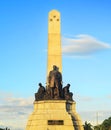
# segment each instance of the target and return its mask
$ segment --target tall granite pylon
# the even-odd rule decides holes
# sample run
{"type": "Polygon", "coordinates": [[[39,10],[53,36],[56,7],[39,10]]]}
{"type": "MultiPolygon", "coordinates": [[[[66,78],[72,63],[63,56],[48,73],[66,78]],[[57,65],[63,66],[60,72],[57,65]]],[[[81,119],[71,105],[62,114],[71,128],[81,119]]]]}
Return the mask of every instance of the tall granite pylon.
{"type": "Polygon", "coordinates": [[[83,130],[83,126],[80,118],[77,112],[76,111],[76,103],[73,99],[73,94],[74,93],[70,92],[70,84],[68,84],[65,86],[63,86],[62,75],[62,60],[61,45],[60,26],[60,14],[58,11],[54,10],[53,9],[50,13],[49,11],[48,24],[49,24],[48,29],[48,56],[47,79],[47,86],[45,87],[40,83],[39,82],[39,87],[37,92],[35,94],[34,109],[32,113],[29,117],[26,128],[26,130],[83,130]]]}
{"type": "Polygon", "coordinates": [[[56,10],[53,10],[49,12],[48,21],[48,53],[47,68],[47,76],[52,69],[53,65],[55,65],[59,67],[59,71],[62,72],[62,59],[61,44],[61,32],[60,21],[61,21],[60,17],[60,13],[56,10]]]}

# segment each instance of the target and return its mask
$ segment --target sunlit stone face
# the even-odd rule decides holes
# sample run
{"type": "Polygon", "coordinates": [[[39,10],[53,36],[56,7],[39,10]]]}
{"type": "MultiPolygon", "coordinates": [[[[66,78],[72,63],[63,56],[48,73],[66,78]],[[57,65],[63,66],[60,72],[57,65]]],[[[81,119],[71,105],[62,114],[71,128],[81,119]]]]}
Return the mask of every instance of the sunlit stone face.
{"type": "Polygon", "coordinates": [[[54,10],[53,9],[50,13],[49,11],[48,24],[48,58],[47,65],[48,63],[47,68],[47,76],[52,69],[54,64],[55,65],[60,68],[59,69],[60,73],[62,70],[62,61],[61,46],[61,38],[60,29],[61,31],[60,26],[60,13],[58,11],[54,10]]]}

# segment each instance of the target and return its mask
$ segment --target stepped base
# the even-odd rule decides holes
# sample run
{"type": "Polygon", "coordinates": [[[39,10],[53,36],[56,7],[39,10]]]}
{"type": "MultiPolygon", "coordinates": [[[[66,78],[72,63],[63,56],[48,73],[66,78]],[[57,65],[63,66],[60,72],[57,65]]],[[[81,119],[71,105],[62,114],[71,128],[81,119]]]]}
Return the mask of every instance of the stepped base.
{"type": "Polygon", "coordinates": [[[76,103],[74,101],[58,100],[45,100],[43,101],[35,101],[34,104],[34,110],[33,112],[30,116],[26,127],[26,130],[83,130],[83,126],[80,119],[79,115],[76,112],[75,107],[76,103]]]}

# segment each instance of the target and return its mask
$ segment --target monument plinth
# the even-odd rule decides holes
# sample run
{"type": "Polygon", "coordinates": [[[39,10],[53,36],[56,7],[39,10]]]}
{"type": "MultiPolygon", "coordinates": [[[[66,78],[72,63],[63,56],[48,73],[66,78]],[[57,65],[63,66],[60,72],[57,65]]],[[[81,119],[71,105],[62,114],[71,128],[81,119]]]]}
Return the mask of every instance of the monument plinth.
{"type": "Polygon", "coordinates": [[[80,118],[76,111],[76,103],[73,99],[73,94],[74,93],[70,92],[70,84],[68,84],[65,86],[63,86],[62,77],[62,71],[61,73],[62,68],[61,51],[60,32],[60,14],[58,11],[54,10],[49,13],[49,27],[48,40],[49,38],[48,47],[48,69],[47,82],[47,86],[45,87],[40,83],[39,82],[39,87],[37,92],[35,93],[34,110],[30,116],[27,123],[26,130],[83,130],[83,126],[81,122],[80,118]]]}
{"type": "Polygon", "coordinates": [[[78,114],[76,113],[75,106],[76,103],[74,101],[58,100],[45,100],[43,101],[35,101],[34,104],[34,110],[32,114],[30,116],[27,125],[26,130],[83,130],[83,127],[80,119],[78,114]]]}

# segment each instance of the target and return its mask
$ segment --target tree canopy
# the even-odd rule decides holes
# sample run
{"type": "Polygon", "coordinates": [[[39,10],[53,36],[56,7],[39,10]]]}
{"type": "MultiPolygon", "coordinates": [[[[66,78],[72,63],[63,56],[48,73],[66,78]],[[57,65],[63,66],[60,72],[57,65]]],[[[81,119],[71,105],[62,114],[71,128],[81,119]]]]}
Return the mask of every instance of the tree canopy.
{"type": "Polygon", "coordinates": [[[84,130],[93,130],[93,126],[89,123],[87,123],[87,120],[84,125],[84,130]]]}
{"type": "Polygon", "coordinates": [[[104,120],[102,123],[102,124],[95,126],[94,125],[94,130],[111,130],[111,117],[109,117],[109,118],[104,120]]]}
{"type": "Polygon", "coordinates": [[[1,128],[0,128],[0,130],[5,130],[1,128]]]}

